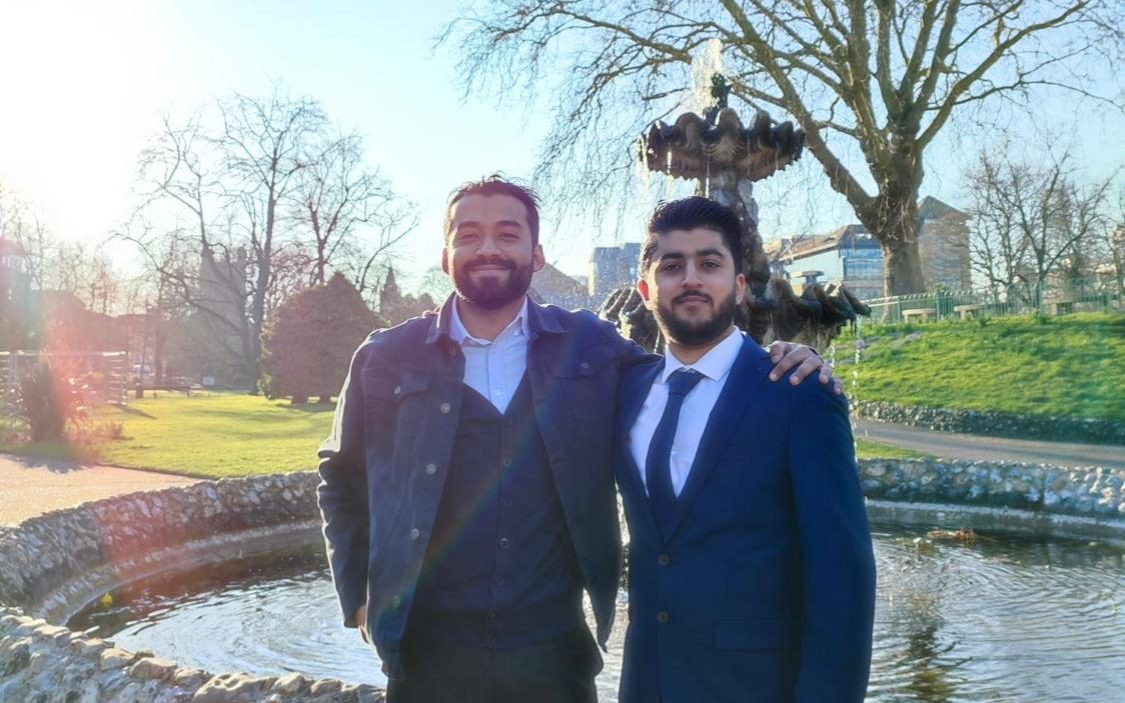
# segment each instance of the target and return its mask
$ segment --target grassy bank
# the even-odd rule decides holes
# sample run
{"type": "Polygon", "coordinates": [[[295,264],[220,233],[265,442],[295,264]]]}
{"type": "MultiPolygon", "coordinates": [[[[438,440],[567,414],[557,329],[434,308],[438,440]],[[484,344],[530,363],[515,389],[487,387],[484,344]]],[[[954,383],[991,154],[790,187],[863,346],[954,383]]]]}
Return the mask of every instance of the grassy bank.
{"type": "Polygon", "coordinates": [[[1025,414],[1068,416],[1125,421],[1125,314],[1085,313],[1054,317],[1020,317],[887,325],[865,323],[859,329],[864,345],[855,388],[852,384],[856,338],[853,331],[847,330],[835,343],[838,374],[846,381],[849,394],[858,400],[878,400],[904,404],[1025,414]]]}
{"type": "MultiPolygon", "coordinates": [[[[230,477],[310,469],[315,467],[317,447],[330,431],[333,408],[328,406],[291,407],[287,401],[271,401],[262,397],[230,393],[216,393],[186,397],[181,394],[161,393],[158,397],[133,400],[125,407],[108,406],[97,410],[95,423],[121,423],[123,439],[100,441],[91,446],[77,446],[65,443],[7,444],[0,438],[0,451],[28,454],[53,458],[89,460],[123,466],[168,471],[188,475],[213,478],[230,477]]],[[[900,457],[920,456],[910,451],[861,440],[859,447],[861,456],[900,457]]]]}

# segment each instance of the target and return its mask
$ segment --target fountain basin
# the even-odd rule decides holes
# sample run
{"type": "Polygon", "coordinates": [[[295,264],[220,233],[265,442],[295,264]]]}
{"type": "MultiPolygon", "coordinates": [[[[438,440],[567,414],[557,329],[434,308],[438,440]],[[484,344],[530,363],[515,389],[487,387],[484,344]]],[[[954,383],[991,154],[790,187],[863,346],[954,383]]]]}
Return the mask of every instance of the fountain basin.
{"type": "MultiPolygon", "coordinates": [[[[159,701],[323,700],[328,701],[380,700],[382,692],[372,683],[345,684],[333,679],[313,679],[296,673],[272,675],[216,674],[168,661],[166,652],[131,652],[51,623],[63,623],[84,606],[130,583],[139,583],[162,572],[189,571],[208,565],[283,551],[316,542],[319,520],[314,501],[317,478],[313,472],[211,482],[115,498],[52,513],[0,531],[0,658],[0,699],[23,700],[43,691],[60,700],[159,701]]],[[[1098,469],[1081,470],[1042,466],[929,461],[863,462],[861,473],[874,521],[885,515],[900,524],[914,521],[928,526],[993,528],[1051,536],[1092,538],[1118,546],[1125,545],[1124,473],[1098,469]]],[[[1118,625],[1118,588],[1101,611],[1093,610],[1089,617],[1113,618],[1118,625]]]]}

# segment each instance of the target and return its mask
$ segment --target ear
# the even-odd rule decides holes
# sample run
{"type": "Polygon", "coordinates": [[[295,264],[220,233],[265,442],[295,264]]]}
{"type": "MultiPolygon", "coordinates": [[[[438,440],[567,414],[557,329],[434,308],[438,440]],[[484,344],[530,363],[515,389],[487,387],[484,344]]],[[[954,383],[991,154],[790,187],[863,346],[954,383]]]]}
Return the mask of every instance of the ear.
{"type": "Polygon", "coordinates": [[[444,273],[449,274],[448,248],[442,248],[442,259],[441,263],[442,269],[444,273]]]}
{"type": "Polygon", "coordinates": [[[541,244],[536,244],[533,250],[533,271],[536,272],[541,271],[545,264],[545,257],[542,246],[541,244]]]}
{"type": "Polygon", "coordinates": [[[742,272],[736,275],[736,289],[735,293],[736,299],[735,303],[740,304],[744,301],[747,284],[746,277],[742,272]]]}
{"type": "Polygon", "coordinates": [[[646,307],[651,309],[650,300],[650,290],[647,282],[643,277],[637,281],[636,288],[646,307]]]}

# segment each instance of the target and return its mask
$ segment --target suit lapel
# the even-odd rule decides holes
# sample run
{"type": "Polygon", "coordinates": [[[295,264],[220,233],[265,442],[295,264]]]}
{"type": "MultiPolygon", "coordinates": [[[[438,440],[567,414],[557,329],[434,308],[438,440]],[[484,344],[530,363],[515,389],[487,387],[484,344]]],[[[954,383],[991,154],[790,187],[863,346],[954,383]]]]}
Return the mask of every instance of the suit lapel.
{"type": "Polygon", "coordinates": [[[747,337],[730,371],[725,385],[711,413],[702,437],[686,483],[677,501],[668,536],[668,540],[674,535],[715,465],[719,462],[736,433],[742,418],[772,367],[768,356],[751,338],[747,337]]]}
{"type": "Polygon", "coordinates": [[[618,484],[624,498],[639,508],[632,511],[632,519],[629,526],[631,531],[647,530],[652,540],[659,541],[659,535],[639,473],[641,468],[636,465],[629,443],[630,433],[655,379],[663,367],[663,362],[659,360],[646,365],[636,367],[624,375],[619,394],[619,404],[615,434],[616,457],[614,463],[618,484]]]}

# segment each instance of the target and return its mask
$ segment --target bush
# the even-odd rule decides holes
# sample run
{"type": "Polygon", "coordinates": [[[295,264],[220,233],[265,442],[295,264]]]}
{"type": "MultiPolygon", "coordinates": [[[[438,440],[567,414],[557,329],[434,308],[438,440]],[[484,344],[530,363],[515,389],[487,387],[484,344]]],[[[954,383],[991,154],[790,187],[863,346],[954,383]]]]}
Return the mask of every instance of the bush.
{"type": "Polygon", "coordinates": [[[302,405],[314,396],[326,401],[339,389],[347,373],[352,353],[365,336],[381,323],[367,307],[358,291],[342,274],[337,273],[326,285],[308,289],[294,296],[279,308],[268,324],[263,336],[263,372],[261,389],[268,397],[291,396],[293,404],[302,405]]]}
{"type": "Polygon", "coordinates": [[[18,412],[28,425],[32,442],[59,440],[65,438],[67,425],[77,426],[87,421],[88,411],[84,403],[81,385],[71,376],[62,365],[42,360],[20,379],[17,397],[18,412]]]}

